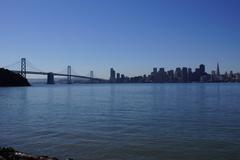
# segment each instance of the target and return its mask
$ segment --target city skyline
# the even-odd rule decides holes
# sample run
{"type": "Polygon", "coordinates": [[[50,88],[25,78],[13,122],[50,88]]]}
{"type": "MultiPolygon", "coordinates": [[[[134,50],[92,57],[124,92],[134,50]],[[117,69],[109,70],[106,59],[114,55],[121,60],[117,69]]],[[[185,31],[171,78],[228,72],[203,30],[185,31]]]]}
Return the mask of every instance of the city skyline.
{"type": "Polygon", "coordinates": [[[110,77],[109,79],[110,83],[182,83],[203,82],[240,82],[240,72],[238,72],[234,73],[232,70],[228,72],[221,73],[221,71],[219,63],[217,63],[216,68],[216,69],[211,71],[211,73],[206,72],[206,67],[204,64],[200,64],[199,67],[195,68],[183,67],[178,67],[174,69],[169,70],[165,70],[164,66],[159,68],[158,67],[154,67],[152,71],[149,74],[139,75],[131,77],[125,75],[125,74],[115,71],[113,67],[110,70],[110,77]]]}
{"type": "MultiPolygon", "coordinates": [[[[86,83],[89,79],[91,83],[150,83],[180,83],[203,82],[240,82],[240,72],[235,72],[232,70],[221,73],[220,65],[217,62],[216,69],[209,73],[207,72],[205,64],[200,64],[198,68],[184,67],[178,67],[174,69],[168,70],[164,67],[154,67],[152,71],[148,74],[140,75],[129,76],[121,72],[115,72],[114,68],[110,68],[110,74],[109,79],[105,78],[101,78],[94,76],[94,71],[90,71],[89,75],[85,76],[75,72],[71,65],[69,65],[63,70],[59,72],[49,71],[44,71],[40,69],[35,67],[32,63],[25,58],[21,58],[21,60],[9,65],[5,67],[1,67],[4,71],[4,68],[11,71],[21,75],[21,76],[25,78],[32,79],[34,78],[31,76],[25,76],[28,75],[36,75],[41,77],[47,75],[47,84],[55,84],[54,76],[67,77],[67,83],[70,84],[75,82],[80,83],[86,83]],[[10,67],[16,66],[21,65],[21,68],[16,69],[10,69],[10,67]],[[79,78],[83,80],[76,80],[79,78]],[[72,82],[72,78],[74,79],[72,82]]],[[[62,78],[58,78],[59,80],[62,78]]]]}
{"type": "MultiPolygon", "coordinates": [[[[205,68],[206,67],[205,64],[201,64],[199,65],[204,65],[204,72],[210,74],[213,72],[214,72],[219,75],[223,75],[231,72],[236,74],[240,74],[240,71],[235,71],[231,69],[230,70],[220,70],[220,66],[221,66],[218,61],[215,67],[216,67],[215,69],[205,68]],[[220,72],[222,71],[222,73],[220,72]]],[[[8,64],[4,66],[2,63],[0,66],[0,68],[3,68],[11,70],[19,70],[20,72],[20,66],[22,59],[25,59],[26,61],[26,58],[21,58],[21,61],[17,61],[11,64],[8,64]]],[[[41,69],[37,67],[29,61],[27,61],[26,68],[27,66],[27,71],[48,72],[56,72],[50,70],[44,71],[41,69]],[[28,66],[29,64],[30,66],[30,67],[28,66]]],[[[159,65],[154,67],[153,66],[153,70],[160,70],[162,69],[170,71],[174,70],[178,68],[183,69],[183,68],[190,69],[194,69],[194,67],[186,66],[177,66],[176,68],[170,67],[171,68],[162,66],[160,68],[159,65]]],[[[86,74],[84,75],[78,72],[74,69],[74,73],[75,75],[86,76],[93,78],[97,77],[94,75],[98,75],[95,71],[91,70],[86,74]]],[[[141,72],[134,74],[124,74],[124,76],[131,77],[135,77],[144,75],[148,75],[149,72],[148,72],[141,74],[141,72]]],[[[66,70],[66,74],[68,74],[69,67],[71,67],[71,65],[68,65],[67,68],[64,69],[57,73],[65,73],[64,70],[66,70]]],[[[32,74],[28,75],[28,78],[38,78],[43,76],[39,75],[30,75],[32,74]]],[[[123,72],[115,72],[115,70],[114,69],[115,74],[121,76],[123,72]]],[[[109,75],[105,77],[99,77],[97,78],[109,79],[109,75]]],[[[111,70],[115,67],[111,67],[110,70],[111,70]]],[[[130,70],[129,68],[128,72],[130,70]]],[[[110,76],[111,78],[111,73],[110,76]]],[[[195,66],[196,68],[196,65],[195,66]]]]}
{"type": "Polygon", "coordinates": [[[78,73],[85,75],[94,70],[94,76],[105,78],[109,78],[109,68],[116,68],[127,75],[131,76],[147,74],[155,66],[163,66],[168,70],[178,67],[182,67],[186,66],[193,68],[198,64],[206,64],[208,73],[216,68],[216,63],[220,62],[222,73],[232,70],[235,72],[240,72],[240,66],[239,62],[240,56],[240,22],[238,19],[240,15],[240,2],[236,0],[224,1],[206,1],[206,0],[195,2],[189,0],[179,1],[175,0],[171,1],[148,1],[144,0],[140,1],[133,0],[129,1],[101,1],[94,0],[88,1],[84,0],[80,1],[35,1],[26,0],[22,1],[0,1],[0,18],[1,22],[0,31],[0,52],[1,56],[0,63],[3,66],[10,64],[22,57],[29,59],[37,67],[43,70],[56,71],[68,65],[72,65],[78,73]]]}

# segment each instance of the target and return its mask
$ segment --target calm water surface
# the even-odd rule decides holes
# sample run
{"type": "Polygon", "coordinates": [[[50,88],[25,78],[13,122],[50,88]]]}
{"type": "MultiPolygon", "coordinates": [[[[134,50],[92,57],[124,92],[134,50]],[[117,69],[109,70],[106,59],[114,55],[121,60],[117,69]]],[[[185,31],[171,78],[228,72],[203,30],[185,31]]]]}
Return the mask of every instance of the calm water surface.
{"type": "Polygon", "coordinates": [[[62,158],[70,157],[81,160],[193,160],[240,160],[240,84],[116,84],[112,85],[108,84],[90,84],[88,85],[53,85],[13,88],[0,88],[0,146],[11,146],[16,148],[21,151],[25,151],[34,154],[44,154],[56,156],[62,158]]]}

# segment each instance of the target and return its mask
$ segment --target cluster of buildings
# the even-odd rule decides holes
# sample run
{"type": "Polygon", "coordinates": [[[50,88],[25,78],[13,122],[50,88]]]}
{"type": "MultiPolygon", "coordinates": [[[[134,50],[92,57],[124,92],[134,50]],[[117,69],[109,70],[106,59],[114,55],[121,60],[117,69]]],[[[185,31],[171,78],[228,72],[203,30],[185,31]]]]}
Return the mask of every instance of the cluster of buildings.
{"type": "Polygon", "coordinates": [[[148,75],[139,76],[133,77],[128,77],[123,74],[118,73],[117,74],[113,68],[110,69],[110,82],[113,83],[182,83],[203,82],[240,82],[240,73],[233,73],[231,70],[228,74],[227,72],[224,74],[220,74],[219,64],[217,64],[217,69],[216,71],[212,71],[211,74],[207,73],[205,69],[205,65],[201,64],[200,66],[193,71],[191,70],[193,69],[185,67],[181,68],[179,67],[174,70],[165,71],[165,69],[163,68],[153,68],[153,71],[148,75]]]}

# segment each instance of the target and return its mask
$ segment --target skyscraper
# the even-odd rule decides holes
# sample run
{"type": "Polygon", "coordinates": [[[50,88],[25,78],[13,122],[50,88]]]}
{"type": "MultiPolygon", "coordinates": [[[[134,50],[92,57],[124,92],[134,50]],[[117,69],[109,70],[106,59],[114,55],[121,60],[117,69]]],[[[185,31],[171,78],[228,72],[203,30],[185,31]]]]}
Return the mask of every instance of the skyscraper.
{"type": "Polygon", "coordinates": [[[120,73],[117,73],[117,82],[120,82],[120,73]]]}
{"type": "Polygon", "coordinates": [[[179,68],[176,68],[175,73],[175,77],[178,82],[181,82],[182,80],[182,72],[181,68],[177,67],[179,68]]]}
{"type": "Polygon", "coordinates": [[[151,75],[152,76],[152,80],[153,82],[157,82],[158,77],[157,74],[157,68],[155,68],[157,67],[153,68],[153,71],[151,75]]]}
{"type": "Polygon", "coordinates": [[[157,72],[157,68],[155,68],[157,67],[153,68],[153,73],[156,74],[157,72]]]}
{"type": "Polygon", "coordinates": [[[174,70],[171,70],[167,72],[168,78],[169,83],[170,82],[174,82],[174,70]]]}
{"type": "Polygon", "coordinates": [[[115,82],[116,78],[115,79],[116,73],[115,71],[112,67],[110,70],[110,80],[111,82],[115,82]]]}
{"type": "Polygon", "coordinates": [[[219,78],[220,74],[219,63],[217,63],[217,75],[219,78]]]}
{"type": "Polygon", "coordinates": [[[201,76],[204,75],[205,71],[205,65],[201,64],[199,67],[199,69],[201,76]]]}
{"type": "Polygon", "coordinates": [[[125,80],[125,75],[123,74],[121,74],[121,82],[124,82],[125,80]]]}
{"type": "Polygon", "coordinates": [[[188,69],[185,67],[183,67],[182,70],[182,78],[183,82],[187,82],[188,80],[188,69]]]}
{"type": "Polygon", "coordinates": [[[159,75],[158,78],[158,82],[165,82],[166,76],[166,74],[164,68],[160,68],[158,74],[159,75]]]}
{"type": "Polygon", "coordinates": [[[188,82],[192,82],[192,69],[190,68],[188,68],[188,79],[187,77],[188,81],[188,82]]]}

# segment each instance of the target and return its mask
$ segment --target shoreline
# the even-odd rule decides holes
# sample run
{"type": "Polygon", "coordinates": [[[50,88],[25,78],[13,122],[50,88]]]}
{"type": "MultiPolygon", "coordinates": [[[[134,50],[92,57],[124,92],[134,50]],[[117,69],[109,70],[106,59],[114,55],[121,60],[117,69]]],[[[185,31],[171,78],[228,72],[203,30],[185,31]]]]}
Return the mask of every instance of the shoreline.
{"type": "MultiPolygon", "coordinates": [[[[61,160],[55,157],[52,157],[43,155],[39,156],[33,155],[26,153],[18,151],[11,147],[0,147],[0,160],[61,160]]],[[[71,158],[67,158],[69,159],[64,159],[67,160],[74,160],[71,158]]]]}

